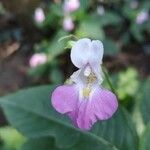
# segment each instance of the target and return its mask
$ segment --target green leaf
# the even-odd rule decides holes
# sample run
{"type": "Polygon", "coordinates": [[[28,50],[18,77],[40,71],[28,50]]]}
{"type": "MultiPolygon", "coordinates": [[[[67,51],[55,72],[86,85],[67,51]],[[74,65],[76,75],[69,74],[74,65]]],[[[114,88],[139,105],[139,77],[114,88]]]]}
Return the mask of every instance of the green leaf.
{"type": "Polygon", "coordinates": [[[130,30],[134,37],[137,41],[143,41],[144,39],[144,37],[142,33],[142,27],[140,25],[133,23],[132,22],[130,29],[130,30]]]}
{"type": "Polygon", "coordinates": [[[150,122],[150,99],[149,101],[150,95],[150,78],[146,80],[142,87],[142,92],[141,90],[142,94],[142,99],[141,104],[140,107],[141,105],[141,110],[144,122],[146,124],[150,122]]]}
{"type": "Polygon", "coordinates": [[[108,39],[106,39],[103,41],[105,52],[104,54],[107,55],[111,55],[112,56],[116,55],[119,51],[119,48],[118,48],[116,43],[110,39],[106,38],[108,39]]]}
{"type": "Polygon", "coordinates": [[[140,146],[139,150],[149,150],[150,148],[150,143],[149,145],[150,139],[150,124],[148,124],[143,134],[140,139],[140,146]]]}
{"type": "Polygon", "coordinates": [[[50,76],[49,77],[51,82],[52,80],[52,83],[58,84],[63,83],[64,79],[64,77],[63,73],[59,68],[55,67],[53,68],[51,68],[50,76]]]}
{"type": "Polygon", "coordinates": [[[41,87],[32,88],[20,91],[14,94],[9,95],[1,98],[0,100],[0,104],[3,109],[6,116],[11,125],[18,129],[20,132],[30,138],[35,138],[46,137],[50,136],[55,138],[56,145],[58,148],[62,148],[66,150],[77,150],[75,149],[83,150],[81,149],[90,150],[92,149],[97,150],[101,149],[104,150],[137,150],[137,137],[136,133],[135,128],[132,123],[131,119],[125,110],[119,107],[118,111],[112,118],[107,121],[97,122],[90,132],[84,132],[72,126],[69,119],[65,115],[61,115],[57,113],[51,105],[50,98],[50,94],[56,86],[39,86],[41,87]]]}
{"type": "Polygon", "coordinates": [[[82,38],[87,37],[89,38],[102,40],[104,37],[104,32],[100,25],[98,24],[100,23],[90,20],[85,20],[83,21],[82,21],[77,31],[76,32],[77,37],[82,38]]]}
{"type": "Polygon", "coordinates": [[[80,0],[80,6],[81,4],[80,9],[87,9],[90,3],[90,0],[80,0]]]}
{"type": "Polygon", "coordinates": [[[29,68],[28,73],[30,76],[35,76],[39,77],[43,75],[46,71],[48,67],[48,65],[46,64],[42,64],[34,68],[29,68]]]}
{"type": "Polygon", "coordinates": [[[23,146],[21,150],[59,150],[59,149],[55,147],[54,139],[49,137],[45,137],[43,138],[29,139],[23,146]]]}
{"type": "Polygon", "coordinates": [[[113,25],[117,25],[121,23],[121,21],[122,21],[120,16],[117,14],[111,11],[107,11],[106,13],[105,11],[105,14],[101,16],[100,15],[98,20],[101,26],[113,25]]]}
{"type": "Polygon", "coordinates": [[[0,139],[1,139],[3,144],[2,145],[3,149],[6,150],[20,150],[21,146],[25,143],[26,139],[14,129],[10,127],[1,127],[0,130],[0,139]]]}
{"type": "Polygon", "coordinates": [[[59,31],[53,38],[53,39],[50,43],[48,49],[47,47],[48,51],[48,59],[50,60],[54,60],[52,59],[59,55],[63,53],[64,51],[64,49],[66,45],[68,40],[66,39],[67,40],[63,40],[59,42],[59,39],[64,36],[68,35],[69,34],[63,31],[59,31]]]}

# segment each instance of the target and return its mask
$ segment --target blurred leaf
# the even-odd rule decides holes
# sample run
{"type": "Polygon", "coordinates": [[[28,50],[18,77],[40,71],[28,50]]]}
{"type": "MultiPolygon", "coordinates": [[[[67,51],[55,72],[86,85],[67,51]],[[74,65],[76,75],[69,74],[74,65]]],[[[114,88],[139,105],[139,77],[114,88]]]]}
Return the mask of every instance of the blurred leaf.
{"type": "Polygon", "coordinates": [[[148,21],[143,24],[142,25],[143,30],[148,32],[149,34],[150,32],[150,21],[148,21]]]}
{"type": "Polygon", "coordinates": [[[140,25],[133,23],[132,24],[130,28],[130,30],[132,34],[137,41],[143,41],[144,39],[144,37],[142,33],[142,29],[140,25]]]}
{"type": "Polygon", "coordinates": [[[119,52],[119,48],[118,48],[116,43],[110,39],[106,38],[107,39],[104,39],[103,43],[104,45],[105,53],[103,54],[108,55],[113,55],[113,56],[117,54],[119,52]]]}
{"type": "Polygon", "coordinates": [[[0,15],[4,15],[6,12],[6,11],[3,6],[1,2],[0,3],[0,15]]]}
{"type": "Polygon", "coordinates": [[[64,36],[66,36],[69,34],[63,31],[58,31],[58,32],[55,36],[54,38],[53,36],[53,38],[49,44],[49,47],[47,48],[48,52],[48,56],[49,60],[51,60],[57,56],[63,53],[64,51],[64,49],[66,45],[68,40],[66,39],[67,40],[63,40],[59,42],[59,39],[64,36]]]}
{"type": "Polygon", "coordinates": [[[24,137],[14,129],[10,127],[4,127],[0,128],[0,137],[3,143],[3,149],[6,150],[20,150],[21,146],[23,145],[25,141],[25,137],[24,137]]]}
{"type": "Polygon", "coordinates": [[[53,83],[58,84],[62,83],[64,79],[63,72],[59,69],[55,67],[56,68],[51,69],[50,75],[50,79],[52,82],[53,83]]]}
{"type": "Polygon", "coordinates": [[[85,37],[95,39],[102,40],[104,37],[104,32],[100,25],[98,24],[100,23],[90,20],[85,20],[83,21],[82,21],[79,27],[76,32],[77,37],[81,38],[85,37]]]}
{"type": "Polygon", "coordinates": [[[110,11],[106,11],[104,15],[98,17],[100,18],[98,19],[100,23],[101,26],[113,25],[117,25],[122,21],[120,16],[119,15],[115,13],[110,11]]]}
{"type": "Polygon", "coordinates": [[[80,0],[80,9],[87,9],[90,3],[90,0],[80,0]]]}
{"type": "Polygon", "coordinates": [[[59,149],[55,147],[54,143],[54,139],[49,137],[42,137],[44,138],[29,139],[23,146],[21,150],[59,150],[59,149]]]}
{"type": "Polygon", "coordinates": [[[143,134],[140,139],[140,146],[139,150],[150,150],[150,142],[149,144],[150,140],[150,124],[148,124],[143,134]]]}
{"type": "Polygon", "coordinates": [[[120,37],[124,45],[127,45],[130,41],[130,33],[128,32],[126,32],[122,34],[121,37],[120,37]]]}
{"type": "Polygon", "coordinates": [[[46,71],[48,67],[48,65],[47,64],[44,64],[40,65],[34,68],[29,68],[28,70],[28,74],[31,76],[35,76],[39,77],[43,75],[46,71]]]}
{"type": "Polygon", "coordinates": [[[135,16],[136,17],[138,11],[136,9],[132,9],[130,6],[130,2],[129,4],[125,4],[122,9],[122,12],[124,16],[130,20],[130,21],[135,20],[135,16]]]}
{"type": "Polygon", "coordinates": [[[149,0],[145,0],[141,1],[141,10],[144,10],[149,11],[150,7],[149,2],[149,0]]]}
{"type": "Polygon", "coordinates": [[[137,93],[139,86],[138,75],[137,71],[133,68],[128,68],[127,70],[123,71],[118,74],[117,89],[117,93],[119,97],[120,100],[124,100],[127,96],[131,96],[133,97],[138,94],[137,93]]]}
{"type": "Polygon", "coordinates": [[[68,49],[71,49],[76,42],[74,41],[70,41],[72,40],[68,41],[66,47],[64,48],[68,49]]]}
{"type": "Polygon", "coordinates": [[[50,12],[48,13],[51,13],[52,15],[52,13],[56,15],[56,16],[63,17],[63,12],[62,5],[60,4],[51,4],[50,7],[50,12]]]}
{"type": "Polygon", "coordinates": [[[63,10],[61,5],[60,4],[56,4],[52,3],[51,5],[50,3],[50,6],[46,13],[45,12],[46,16],[45,14],[46,17],[43,23],[38,25],[38,27],[42,27],[43,29],[48,28],[46,29],[54,28],[56,29],[61,26],[59,26],[61,18],[64,16],[63,10]]]}
{"type": "Polygon", "coordinates": [[[142,87],[142,92],[141,90],[142,94],[142,99],[141,104],[140,107],[141,105],[141,110],[144,122],[146,124],[150,122],[150,98],[149,100],[150,96],[150,78],[148,79],[144,82],[144,83],[142,87]]]}
{"type": "Polygon", "coordinates": [[[137,150],[137,135],[131,119],[127,113],[124,109],[120,108],[114,116],[110,120],[106,121],[98,122],[90,132],[84,132],[74,127],[69,122],[66,116],[61,115],[56,112],[50,104],[49,98],[49,94],[53,92],[54,86],[39,86],[41,87],[32,88],[20,91],[14,94],[9,95],[1,98],[0,100],[0,104],[2,107],[9,122],[21,132],[28,137],[33,138],[45,137],[50,136],[55,137],[55,140],[57,147],[63,148],[66,150],[74,150],[76,149],[81,150],[85,149],[86,150],[92,150],[90,149],[99,150],[100,148],[103,150],[137,150]]]}

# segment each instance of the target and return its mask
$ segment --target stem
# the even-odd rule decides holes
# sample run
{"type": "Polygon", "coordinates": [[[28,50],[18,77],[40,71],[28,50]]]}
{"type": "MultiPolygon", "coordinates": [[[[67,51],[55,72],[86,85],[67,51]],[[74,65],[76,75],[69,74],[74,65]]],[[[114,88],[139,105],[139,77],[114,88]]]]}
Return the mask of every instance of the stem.
{"type": "Polygon", "coordinates": [[[108,73],[104,67],[102,65],[102,70],[105,76],[107,82],[112,91],[112,92],[116,94],[115,89],[112,84],[109,77],[108,73]]]}
{"type": "Polygon", "coordinates": [[[59,39],[58,38],[58,42],[61,42],[62,40],[74,38],[75,40],[79,40],[78,39],[75,35],[71,34],[70,35],[64,36],[59,39]]]}

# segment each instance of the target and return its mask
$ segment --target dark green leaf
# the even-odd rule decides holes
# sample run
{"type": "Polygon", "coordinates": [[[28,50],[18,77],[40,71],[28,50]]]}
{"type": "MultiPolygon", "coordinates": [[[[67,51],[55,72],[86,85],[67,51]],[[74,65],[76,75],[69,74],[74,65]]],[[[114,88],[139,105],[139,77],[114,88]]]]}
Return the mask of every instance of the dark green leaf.
{"type": "Polygon", "coordinates": [[[87,9],[90,3],[90,0],[80,0],[80,6],[81,4],[80,9],[87,9]]]}
{"type": "Polygon", "coordinates": [[[105,52],[104,54],[107,55],[116,55],[118,53],[119,49],[120,48],[118,48],[116,43],[110,39],[106,38],[108,39],[106,39],[103,41],[105,52]]]}
{"type": "Polygon", "coordinates": [[[54,143],[54,139],[49,137],[45,137],[43,138],[29,139],[23,146],[21,150],[59,150],[59,149],[55,147],[54,143]]]}
{"type": "Polygon", "coordinates": [[[0,104],[2,107],[9,122],[22,133],[28,137],[31,138],[47,137],[48,136],[54,137],[56,142],[57,147],[66,149],[71,150],[92,150],[90,149],[99,150],[137,150],[137,137],[135,129],[129,116],[124,110],[120,108],[114,116],[110,120],[96,123],[91,132],[84,132],[72,126],[68,119],[62,115],[60,115],[55,111],[51,105],[50,100],[50,95],[55,87],[53,86],[42,86],[40,87],[32,88],[15,93],[0,99],[0,104]]]}
{"type": "Polygon", "coordinates": [[[149,121],[150,123],[150,78],[148,79],[147,79],[143,85],[142,90],[142,99],[141,104],[140,107],[141,105],[141,110],[144,122],[146,125],[149,121]]]}
{"type": "Polygon", "coordinates": [[[59,39],[64,36],[68,35],[69,34],[63,31],[59,31],[53,38],[53,39],[50,43],[48,49],[48,56],[49,60],[51,60],[57,56],[63,53],[64,51],[64,49],[66,45],[68,40],[66,39],[67,40],[63,40],[59,42],[59,39]]]}
{"type": "Polygon", "coordinates": [[[140,139],[140,146],[139,150],[150,150],[150,142],[149,144],[150,140],[150,124],[148,125],[147,126],[143,134],[140,139]]]}
{"type": "Polygon", "coordinates": [[[40,65],[34,68],[30,68],[28,71],[28,74],[31,76],[35,76],[39,77],[43,75],[46,71],[48,67],[48,65],[47,64],[44,64],[40,65]]]}
{"type": "Polygon", "coordinates": [[[144,39],[144,37],[142,33],[142,27],[140,25],[133,23],[132,24],[130,28],[130,30],[132,34],[137,41],[143,41],[144,39]]]}
{"type": "Polygon", "coordinates": [[[98,20],[101,26],[114,25],[119,25],[117,24],[121,23],[121,17],[117,14],[113,12],[109,11],[105,12],[105,14],[101,16],[100,15],[98,20]]]}
{"type": "Polygon", "coordinates": [[[53,83],[58,84],[63,83],[64,76],[61,70],[56,67],[54,68],[52,68],[50,74],[50,79],[53,83]]]}
{"type": "Polygon", "coordinates": [[[82,38],[87,37],[93,39],[97,39],[102,40],[104,37],[104,32],[102,28],[101,27],[98,22],[95,22],[91,20],[85,20],[82,22],[81,23],[77,31],[76,32],[77,37],[82,38]]]}

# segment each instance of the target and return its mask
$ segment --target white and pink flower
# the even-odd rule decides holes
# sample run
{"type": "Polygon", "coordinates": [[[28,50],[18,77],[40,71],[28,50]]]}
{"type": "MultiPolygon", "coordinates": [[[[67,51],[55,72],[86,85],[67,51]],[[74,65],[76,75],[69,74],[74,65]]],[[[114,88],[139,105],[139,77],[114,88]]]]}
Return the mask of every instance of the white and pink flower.
{"type": "Polygon", "coordinates": [[[75,43],[71,50],[71,60],[74,65],[79,69],[71,75],[70,80],[71,80],[70,84],[63,85],[56,88],[52,94],[52,98],[51,96],[53,106],[59,113],[66,114],[71,118],[75,126],[83,130],[89,130],[96,121],[101,120],[105,120],[111,118],[114,113],[116,112],[118,105],[117,99],[115,95],[111,91],[104,89],[101,85],[101,84],[103,80],[103,76],[102,71],[100,65],[102,64],[103,50],[103,45],[101,41],[95,40],[91,41],[90,39],[84,38],[85,39],[81,39],[75,43]]]}
{"type": "Polygon", "coordinates": [[[38,7],[39,8],[36,8],[34,16],[34,18],[37,23],[41,23],[45,20],[45,16],[44,12],[42,8],[38,7]]]}
{"type": "Polygon", "coordinates": [[[80,1],[78,0],[65,0],[63,7],[64,12],[69,13],[76,11],[80,6],[80,1]]]}
{"type": "Polygon", "coordinates": [[[147,11],[143,10],[137,14],[136,21],[137,24],[142,24],[148,20],[149,18],[149,13],[147,11]]]}
{"type": "Polygon", "coordinates": [[[70,16],[66,16],[63,21],[63,27],[65,31],[72,31],[73,30],[75,25],[74,24],[74,23],[71,17],[70,16]]]}
{"type": "Polygon", "coordinates": [[[29,63],[30,67],[34,68],[47,62],[47,57],[45,53],[36,53],[38,54],[34,54],[30,59],[29,63]]]}
{"type": "Polygon", "coordinates": [[[132,0],[130,4],[130,6],[132,9],[136,9],[137,8],[139,4],[137,0],[132,0]]]}

